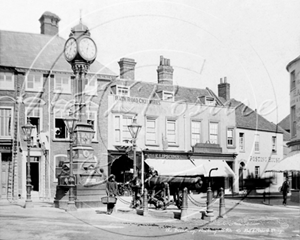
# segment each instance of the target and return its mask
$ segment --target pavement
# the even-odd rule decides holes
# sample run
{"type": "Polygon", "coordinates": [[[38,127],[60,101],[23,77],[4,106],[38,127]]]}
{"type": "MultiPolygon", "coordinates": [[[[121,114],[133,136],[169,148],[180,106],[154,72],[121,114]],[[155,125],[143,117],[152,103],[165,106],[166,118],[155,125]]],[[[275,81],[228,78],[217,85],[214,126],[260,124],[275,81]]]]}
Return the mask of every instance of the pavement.
{"type": "Polygon", "coordinates": [[[300,238],[300,206],[290,204],[285,207],[280,204],[275,205],[276,201],[272,199],[273,205],[266,205],[261,202],[262,199],[258,199],[256,203],[238,199],[225,199],[225,214],[223,218],[219,218],[219,199],[214,199],[212,204],[215,218],[210,221],[202,220],[202,211],[206,211],[206,194],[188,195],[188,207],[186,217],[183,221],[173,217],[181,212],[176,206],[171,205],[165,210],[156,210],[153,206],[149,206],[148,214],[142,215],[137,214],[137,210],[129,207],[131,197],[119,197],[114,212],[110,215],[106,215],[106,205],[96,208],[82,208],[75,211],[67,211],[60,209],[54,207],[53,201],[47,201],[33,200],[33,208],[24,208],[25,200],[19,200],[15,202],[10,202],[6,200],[0,200],[0,238],[9,240],[14,239],[48,239],[46,240],[58,239],[67,240],[71,239],[78,240],[84,239],[85,234],[89,234],[89,239],[103,239],[96,234],[103,234],[103,230],[106,234],[113,233],[112,237],[105,236],[106,239],[119,239],[122,233],[124,238],[125,234],[141,239],[138,236],[149,236],[148,239],[155,239],[163,233],[164,239],[171,239],[164,235],[168,235],[182,239],[182,236],[176,233],[189,232],[187,239],[215,239],[214,237],[221,239],[266,239],[261,237],[276,237],[280,239],[300,238]]]}
{"type": "MultiPolygon", "coordinates": [[[[182,212],[175,205],[171,205],[165,210],[158,210],[150,205],[149,210],[142,215],[137,214],[138,210],[129,208],[131,197],[119,197],[113,213],[110,215],[106,215],[106,204],[98,208],[83,208],[67,212],[63,209],[59,209],[54,207],[53,201],[47,201],[33,200],[34,208],[24,208],[25,200],[19,200],[15,202],[10,202],[6,200],[0,200],[0,215],[7,215],[16,213],[19,216],[26,216],[26,214],[33,214],[37,217],[47,215],[48,217],[59,218],[67,214],[74,218],[89,222],[90,221],[104,221],[133,224],[166,224],[170,226],[184,225],[193,226],[206,225],[210,222],[202,219],[202,212],[206,210],[206,194],[198,194],[194,195],[190,194],[188,198],[188,208],[184,220],[175,219],[175,214],[179,214],[182,212]]],[[[225,198],[225,218],[230,219],[235,219],[238,215],[244,211],[249,217],[252,212],[257,215],[254,210],[261,209],[261,211],[269,210],[272,211],[289,209],[290,210],[298,210],[300,215],[300,207],[299,203],[288,202],[287,206],[282,206],[282,199],[271,199],[267,202],[263,202],[263,199],[247,199],[233,198],[229,199],[225,198]]],[[[219,220],[219,199],[213,199],[213,203],[212,207],[214,211],[214,217],[212,221],[219,220]]]]}

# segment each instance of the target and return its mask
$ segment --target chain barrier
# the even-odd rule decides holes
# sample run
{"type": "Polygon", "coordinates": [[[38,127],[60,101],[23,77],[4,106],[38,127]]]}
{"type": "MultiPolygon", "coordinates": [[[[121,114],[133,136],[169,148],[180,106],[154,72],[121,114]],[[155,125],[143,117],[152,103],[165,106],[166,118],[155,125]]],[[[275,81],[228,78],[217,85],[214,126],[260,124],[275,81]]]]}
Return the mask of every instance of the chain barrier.
{"type": "Polygon", "coordinates": [[[197,201],[189,194],[188,193],[188,198],[191,202],[192,204],[198,207],[203,207],[201,203],[197,201]]]}

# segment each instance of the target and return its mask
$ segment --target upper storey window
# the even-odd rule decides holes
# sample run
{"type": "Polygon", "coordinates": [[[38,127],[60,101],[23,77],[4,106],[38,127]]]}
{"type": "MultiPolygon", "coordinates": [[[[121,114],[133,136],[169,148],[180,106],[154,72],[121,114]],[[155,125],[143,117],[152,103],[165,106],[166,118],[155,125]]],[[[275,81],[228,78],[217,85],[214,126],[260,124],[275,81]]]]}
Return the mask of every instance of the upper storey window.
{"type": "Polygon", "coordinates": [[[0,89],[5,90],[14,90],[14,75],[12,73],[6,72],[1,72],[0,75],[0,89]]]}
{"type": "Polygon", "coordinates": [[[166,101],[174,101],[174,93],[172,92],[167,91],[163,91],[162,99],[166,101]]]}
{"type": "Polygon", "coordinates": [[[26,77],[26,90],[29,91],[42,91],[43,87],[43,78],[42,74],[36,73],[28,73],[26,77]]]}
{"type": "Polygon", "coordinates": [[[130,96],[130,92],[128,87],[124,86],[117,86],[116,91],[116,95],[121,96],[130,96]]]}
{"type": "Polygon", "coordinates": [[[296,87],[296,83],[295,70],[291,72],[290,77],[290,89],[292,90],[296,87]]]}
{"type": "Polygon", "coordinates": [[[58,91],[62,93],[66,93],[70,94],[71,92],[71,84],[70,77],[66,76],[55,76],[55,90],[58,91]]]}

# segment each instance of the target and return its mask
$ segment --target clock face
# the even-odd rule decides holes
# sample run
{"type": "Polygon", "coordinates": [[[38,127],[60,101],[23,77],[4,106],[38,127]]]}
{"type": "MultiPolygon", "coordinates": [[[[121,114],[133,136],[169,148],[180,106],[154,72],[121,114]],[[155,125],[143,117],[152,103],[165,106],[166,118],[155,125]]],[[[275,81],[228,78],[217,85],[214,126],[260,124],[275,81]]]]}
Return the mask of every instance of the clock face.
{"type": "Polygon", "coordinates": [[[96,46],[93,40],[89,38],[83,38],[79,43],[79,50],[80,54],[84,59],[88,60],[92,60],[96,57],[96,53],[97,51],[96,46]]]}
{"type": "Polygon", "coordinates": [[[73,38],[71,38],[66,42],[65,47],[65,51],[64,49],[65,56],[67,60],[71,60],[76,56],[77,52],[77,44],[75,39],[73,38]]]}

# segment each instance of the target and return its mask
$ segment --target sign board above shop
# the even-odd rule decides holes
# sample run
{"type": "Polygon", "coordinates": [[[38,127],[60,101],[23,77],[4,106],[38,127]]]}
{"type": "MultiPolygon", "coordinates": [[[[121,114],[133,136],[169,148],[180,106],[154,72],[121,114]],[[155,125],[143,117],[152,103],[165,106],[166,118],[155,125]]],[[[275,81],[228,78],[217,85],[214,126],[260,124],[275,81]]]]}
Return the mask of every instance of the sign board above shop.
{"type": "Polygon", "coordinates": [[[10,145],[11,146],[5,145],[0,145],[0,152],[12,152],[12,146],[10,145]]]}
{"type": "Polygon", "coordinates": [[[160,100],[154,99],[150,99],[135,97],[121,96],[117,96],[116,94],[115,99],[115,101],[123,101],[135,103],[142,104],[150,104],[161,105],[160,100]]]}

